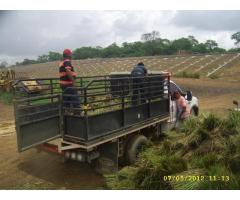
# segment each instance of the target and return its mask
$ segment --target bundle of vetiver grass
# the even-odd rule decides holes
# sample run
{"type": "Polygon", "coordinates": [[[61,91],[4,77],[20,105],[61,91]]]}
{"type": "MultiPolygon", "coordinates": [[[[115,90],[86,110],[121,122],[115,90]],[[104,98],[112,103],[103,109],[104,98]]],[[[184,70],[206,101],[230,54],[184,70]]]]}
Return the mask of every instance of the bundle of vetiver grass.
{"type": "Polygon", "coordinates": [[[173,174],[187,170],[187,164],[185,160],[179,156],[175,155],[167,155],[162,154],[163,148],[160,149],[156,147],[152,147],[146,149],[140,156],[140,158],[135,167],[128,167],[124,168],[114,175],[107,175],[105,176],[108,188],[115,189],[171,189],[171,186],[168,181],[164,180],[164,176],[171,174],[173,174]]]}
{"type": "Polygon", "coordinates": [[[106,176],[107,187],[114,189],[239,189],[240,185],[240,120],[240,112],[229,112],[229,115],[224,119],[218,117],[213,114],[203,115],[198,118],[191,118],[182,125],[181,132],[177,133],[169,132],[167,137],[159,145],[155,145],[147,148],[141,153],[138,161],[134,167],[128,167],[124,168],[114,175],[106,176]],[[166,176],[174,177],[201,176],[206,178],[202,181],[197,181],[185,180],[181,181],[172,179],[166,181],[166,176]],[[212,176],[220,177],[220,180],[208,180],[212,176]]]}

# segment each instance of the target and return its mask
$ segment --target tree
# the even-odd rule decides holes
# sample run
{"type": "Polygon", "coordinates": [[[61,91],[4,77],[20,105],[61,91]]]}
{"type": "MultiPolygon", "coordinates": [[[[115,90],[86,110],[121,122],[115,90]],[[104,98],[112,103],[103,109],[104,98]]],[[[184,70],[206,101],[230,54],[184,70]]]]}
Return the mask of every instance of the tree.
{"type": "Polygon", "coordinates": [[[101,55],[104,57],[119,57],[121,54],[121,48],[115,43],[112,44],[108,46],[109,47],[104,48],[101,55]]]}
{"type": "Polygon", "coordinates": [[[190,35],[189,37],[188,35],[188,39],[192,45],[193,46],[195,46],[199,44],[198,40],[195,39],[195,37],[190,35]]]}
{"type": "Polygon", "coordinates": [[[22,63],[21,64],[23,65],[34,64],[38,62],[36,60],[24,59],[22,63]]]}
{"type": "MultiPolygon", "coordinates": [[[[102,58],[125,57],[138,57],[143,56],[166,55],[172,55],[178,52],[197,53],[223,53],[227,51],[223,48],[219,48],[217,42],[213,40],[208,40],[204,43],[199,43],[197,39],[193,36],[184,37],[173,40],[169,40],[165,38],[160,38],[160,35],[158,31],[151,31],[153,32],[142,34],[141,39],[143,41],[130,42],[132,43],[124,42],[119,46],[115,43],[112,44],[104,48],[100,46],[92,47],[82,47],[78,48],[73,51],[73,59],[81,59],[96,58],[100,57],[102,58]]],[[[53,61],[59,60],[63,57],[60,53],[51,51],[47,54],[38,56],[37,60],[32,60],[26,59],[22,62],[16,63],[16,65],[23,65],[53,61]]],[[[234,39],[240,43],[240,32],[235,33],[237,34],[233,34],[232,39],[234,39]]],[[[236,48],[234,49],[230,49],[229,52],[240,52],[240,48],[236,48]]]]}
{"type": "Polygon", "coordinates": [[[234,33],[231,37],[232,40],[235,40],[235,43],[233,44],[238,45],[240,42],[240,32],[238,32],[234,33]]]}
{"type": "Polygon", "coordinates": [[[227,51],[225,49],[217,47],[216,46],[213,50],[214,53],[225,53],[227,51]]]}
{"type": "Polygon", "coordinates": [[[192,43],[190,42],[188,38],[179,38],[181,39],[174,40],[172,43],[172,47],[175,51],[176,52],[180,50],[191,51],[192,47],[192,43]]]}
{"type": "Polygon", "coordinates": [[[218,47],[218,45],[216,41],[212,40],[207,40],[205,43],[206,48],[209,52],[213,51],[214,48],[218,47]]]}
{"type": "Polygon", "coordinates": [[[85,59],[89,58],[100,57],[101,48],[97,47],[99,48],[87,47],[80,47],[82,48],[78,48],[73,51],[73,58],[76,59],[85,59]]]}
{"type": "Polygon", "coordinates": [[[159,32],[154,30],[155,31],[150,32],[152,33],[148,33],[142,34],[141,39],[141,40],[145,42],[149,41],[153,41],[160,37],[160,33],[159,32]]]}
{"type": "Polygon", "coordinates": [[[134,56],[144,56],[146,54],[145,49],[145,43],[141,42],[137,42],[131,43],[124,42],[122,45],[121,50],[121,57],[134,56]]]}
{"type": "Polygon", "coordinates": [[[56,52],[54,52],[50,51],[48,55],[48,61],[56,61],[61,60],[62,56],[60,53],[56,52]]]}
{"type": "Polygon", "coordinates": [[[38,56],[37,62],[42,63],[48,62],[49,60],[49,56],[47,55],[40,55],[42,56],[38,56]]]}
{"type": "Polygon", "coordinates": [[[195,46],[192,48],[192,52],[197,53],[207,53],[208,50],[207,49],[205,44],[201,43],[199,43],[199,44],[195,46]]]}
{"type": "Polygon", "coordinates": [[[240,52],[240,48],[232,48],[228,50],[228,52],[235,53],[240,52]]]}

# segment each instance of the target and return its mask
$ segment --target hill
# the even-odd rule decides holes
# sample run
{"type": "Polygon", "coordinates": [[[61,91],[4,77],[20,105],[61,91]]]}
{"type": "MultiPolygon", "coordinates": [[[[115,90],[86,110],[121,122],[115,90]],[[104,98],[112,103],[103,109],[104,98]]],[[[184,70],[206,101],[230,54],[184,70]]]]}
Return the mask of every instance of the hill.
{"type": "MultiPolygon", "coordinates": [[[[225,79],[225,78],[229,79],[240,80],[240,54],[232,53],[234,54],[223,54],[201,55],[188,55],[182,56],[178,55],[170,56],[160,56],[142,57],[120,58],[97,58],[93,59],[73,60],[73,64],[79,76],[105,75],[111,72],[116,71],[127,71],[131,70],[134,65],[141,61],[147,66],[149,70],[167,70],[175,74],[185,71],[193,73],[199,73],[202,78],[207,77],[211,77],[225,79]]],[[[17,74],[25,74],[31,78],[46,77],[58,77],[58,62],[49,62],[47,63],[17,66],[13,67],[16,70],[17,74]]]]}

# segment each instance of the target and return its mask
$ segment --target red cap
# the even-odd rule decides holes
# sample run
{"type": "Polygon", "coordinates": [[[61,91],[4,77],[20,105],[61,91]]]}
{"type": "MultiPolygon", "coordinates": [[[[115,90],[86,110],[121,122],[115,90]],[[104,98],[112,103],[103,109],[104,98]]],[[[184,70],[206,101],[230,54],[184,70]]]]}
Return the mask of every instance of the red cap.
{"type": "Polygon", "coordinates": [[[70,49],[66,49],[63,51],[63,55],[70,55],[68,56],[72,55],[72,51],[70,49]]]}

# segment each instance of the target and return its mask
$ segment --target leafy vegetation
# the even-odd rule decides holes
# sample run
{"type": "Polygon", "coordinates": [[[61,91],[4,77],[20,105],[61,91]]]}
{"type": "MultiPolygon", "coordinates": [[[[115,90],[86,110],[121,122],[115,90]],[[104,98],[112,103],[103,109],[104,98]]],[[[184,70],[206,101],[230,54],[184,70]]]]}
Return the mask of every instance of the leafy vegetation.
{"type": "Polygon", "coordinates": [[[25,58],[22,62],[16,62],[16,65],[26,65],[31,64],[44,63],[53,61],[57,61],[62,59],[62,54],[57,52],[53,52],[51,51],[47,54],[46,54],[38,56],[38,58],[36,60],[30,59],[25,58]]]}
{"type": "Polygon", "coordinates": [[[239,130],[240,126],[240,112],[231,111],[226,118],[221,118],[213,114],[202,115],[198,118],[191,118],[184,123],[179,133],[173,132],[168,133],[166,138],[158,145],[153,145],[142,152],[136,165],[132,167],[127,167],[120,170],[117,174],[105,176],[106,178],[107,187],[113,189],[239,189],[240,185],[240,134],[239,130]],[[196,181],[184,179],[177,181],[173,179],[164,179],[169,176],[174,177],[195,177],[196,181]],[[199,177],[205,178],[199,181],[199,177]],[[230,127],[231,131],[226,132],[230,127]]]}
{"type": "MultiPolygon", "coordinates": [[[[207,53],[209,54],[220,53],[224,53],[228,50],[219,47],[217,42],[213,40],[208,40],[204,43],[200,43],[194,36],[190,36],[176,39],[172,40],[172,41],[166,38],[161,38],[159,31],[153,31],[149,33],[142,34],[141,41],[132,42],[132,43],[125,42],[120,45],[114,43],[106,47],[102,47],[98,46],[94,47],[84,47],[76,48],[73,52],[73,58],[76,59],[101,58],[126,57],[133,57],[150,56],[161,55],[188,54],[203,54],[207,53]]],[[[47,54],[41,55],[35,60],[25,58],[22,62],[17,62],[16,65],[24,65],[49,62],[60,60],[62,56],[60,52],[53,52],[51,51],[47,54]]],[[[239,43],[239,32],[232,35],[231,39],[235,40],[235,44],[238,45],[239,43]]],[[[229,52],[239,52],[240,50],[239,48],[234,48],[229,50],[229,52]]]]}
{"type": "Polygon", "coordinates": [[[11,104],[13,100],[13,93],[11,92],[6,92],[0,91],[0,101],[7,104],[11,104]]]}

